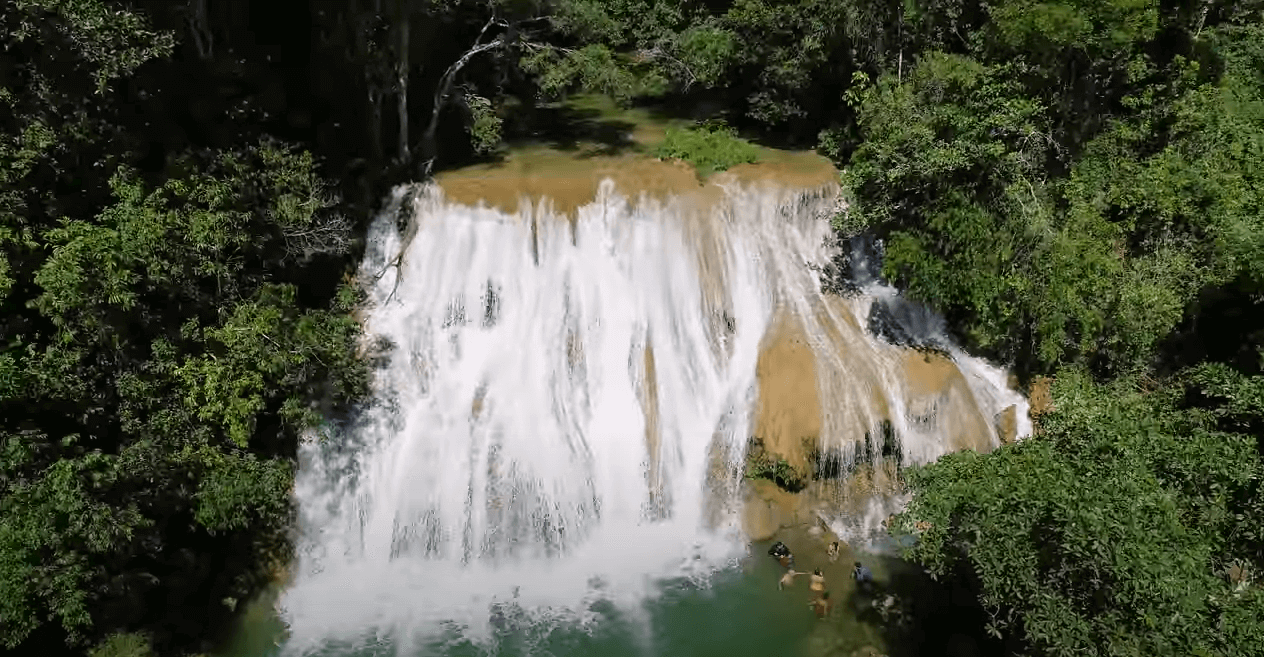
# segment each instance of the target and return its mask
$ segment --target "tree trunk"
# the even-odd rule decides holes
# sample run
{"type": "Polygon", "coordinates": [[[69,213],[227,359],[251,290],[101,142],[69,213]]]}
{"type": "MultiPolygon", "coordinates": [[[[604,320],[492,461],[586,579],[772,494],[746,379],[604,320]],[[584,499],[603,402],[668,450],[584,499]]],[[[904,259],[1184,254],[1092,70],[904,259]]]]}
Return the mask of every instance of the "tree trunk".
{"type": "Polygon", "coordinates": [[[206,0],[189,0],[187,20],[189,31],[200,59],[207,60],[213,57],[214,51],[214,40],[213,33],[210,28],[206,0]]]}
{"type": "Polygon", "coordinates": [[[505,25],[503,22],[497,23],[494,16],[483,28],[473,46],[446,70],[440,79],[434,95],[431,117],[423,133],[421,141],[422,156],[419,168],[419,177],[423,180],[429,177],[437,154],[436,136],[440,115],[448,99],[457,74],[475,55],[501,46],[505,42],[501,36],[487,43],[480,42],[491,26],[495,24],[505,25]]]}
{"type": "MultiPolygon", "coordinates": [[[[362,67],[368,111],[368,123],[367,127],[370,156],[374,162],[381,161],[383,154],[382,131],[382,110],[383,94],[374,71],[377,61],[375,54],[370,49],[370,32],[373,28],[375,15],[370,16],[364,11],[360,9],[358,0],[348,0],[348,23],[352,32],[350,58],[354,65],[362,67]]],[[[376,0],[374,10],[380,12],[380,0],[376,0]]]]}
{"type": "Polygon", "coordinates": [[[371,84],[368,95],[370,107],[370,123],[369,127],[370,137],[370,148],[374,161],[380,161],[383,157],[383,142],[382,138],[383,98],[379,90],[371,84]]]}
{"type": "Polygon", "coordinates": [[[408,90],[410,34],[410,20],[407,4],[408,0],[399,0],[399,14],[397,18],[398,45],[396,79],[396,90],[399,127],[398,134],[398,156],[401,163],[406,163],[410,160],[409,139],[408,90]]]}

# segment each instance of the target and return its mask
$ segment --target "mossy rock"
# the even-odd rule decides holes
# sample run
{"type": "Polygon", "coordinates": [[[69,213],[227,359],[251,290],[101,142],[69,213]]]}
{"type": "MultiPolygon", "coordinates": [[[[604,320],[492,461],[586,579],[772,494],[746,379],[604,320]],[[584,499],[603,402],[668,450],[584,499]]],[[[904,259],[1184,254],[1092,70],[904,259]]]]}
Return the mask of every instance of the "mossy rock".
{"type": "Polygon", "coordinates": [[[772,459],[761,450],[748,456],[746,466],[745,476],[749,479],[765,479],[771,481],[784,490],[796,493],[804,489],[808,481],[807,474],[790,465],[785,459],[772,459]]]}

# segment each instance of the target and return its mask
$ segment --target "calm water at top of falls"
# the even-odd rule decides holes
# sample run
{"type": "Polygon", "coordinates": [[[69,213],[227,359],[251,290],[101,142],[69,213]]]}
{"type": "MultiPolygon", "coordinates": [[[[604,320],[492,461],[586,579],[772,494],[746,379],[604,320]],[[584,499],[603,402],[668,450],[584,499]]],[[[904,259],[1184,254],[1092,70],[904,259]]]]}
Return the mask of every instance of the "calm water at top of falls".
{"type": "MultiPolygon", "coordinates": [[[[225,651],[232,655],[739,655],[844,654],[879,641],[880,627],[855,619],[847,586],[837,583],[835,616],[819,623],[808,608],[806,583],[778,592],[776,564],[751,546],[742,528],[744,455],[762,385],[756,370],[766,337],[779,318],[794,318],[813,353],[822,418],[818,446],[847,453],[885,419],[892,423],[905,463],[927,462],[954,448],[954,413],[945,406],[913,411],[902,351],[857,329],[872,298],[826,300],[815,270],[829,261],[829,193],[790,193],[768,188],[732,188],[714,209],[622,199],[607,183],[573,221],[538,208],[513,215],[448,203],[434,186],[400,189],[392,206],[372,225],[361,278],[372,283],[364,323],[376,346],[387,345],[372,400],[349,424],[303,446],[296,488],[302,533],[292,581],[277,601],[280,617],[258,622],[225,651]]],[[[1004,372],[955,353],[969,413],[988,418],[1022,399],[1003,387],[1004,372]]],[[[837,505],[820,513],[821,520],[844,537],[863,539],[901,500],[878,496],[859,505],[837,505]]],[[[990,423],[983,429],[988,445],[998,442],[990,423]]]]}

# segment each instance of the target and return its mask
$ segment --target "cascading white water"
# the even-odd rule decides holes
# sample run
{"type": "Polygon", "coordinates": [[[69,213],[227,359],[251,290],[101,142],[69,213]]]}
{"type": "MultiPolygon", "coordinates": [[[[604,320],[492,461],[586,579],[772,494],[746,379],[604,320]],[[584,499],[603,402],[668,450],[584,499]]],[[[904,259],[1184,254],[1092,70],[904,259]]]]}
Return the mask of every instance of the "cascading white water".
{"type": "MultiPolygon", "coordinates": [[[[365,321],[367,334],[391,346],[376,377],[375,400],[336,440],[305,444],[296,489],[304,534],[295,579],[281,602],[292,635],[286,649],[303,654],[328,641],[360,641],[387,634],[403,655],[409,643],[457,626],[467,636],[486,634],[497,602],[583,622],[588,604],[597,597],[630,604],[653,592],[657,580],[670,577],[701,578],[746,552],[739,511],[743,461],[759,385],[755,370],[766,334],[778,315],[797,316],[824,365],[819,373],[822,406],[832,409],[819,438],[822,447],[847,444],[890,415],[909,462],[926,462],[948,450],[934,434],[907,423],[896,348],[844,327],[843,312],[862,313],[863,302],[827,304],[812,266],[830,261],[828,216],[834,193],[788,193],[767,188],[729,189],[717,209],[691,211],[686,203],[626,202],[608,181],[572,221],[541,206],[517,215],[449,204],[434,186],[397,189],[394,204],[372,225],[361,278],[372,281],[365,321]],[[401,205],[412,224],[405,234],[398,227],[401,205]]],[[[1016,399],[986,366],[974,363],[970,383],[987,418],[1016,399]]]]}

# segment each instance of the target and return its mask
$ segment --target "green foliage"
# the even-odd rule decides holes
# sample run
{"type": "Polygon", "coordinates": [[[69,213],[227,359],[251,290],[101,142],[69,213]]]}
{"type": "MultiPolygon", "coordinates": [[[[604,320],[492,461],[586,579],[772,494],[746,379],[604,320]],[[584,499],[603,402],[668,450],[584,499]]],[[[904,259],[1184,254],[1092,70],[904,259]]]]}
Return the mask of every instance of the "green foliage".
{"type": "Polygon", "coordinates": [[[265,145],[246,152],[224,154],[207,166],[185,159],[160,189],[151,190],[123,169],[111,181],[118,201],[90,220],[66,220],[42,233],[46,260],[27,274],[37,293],[28,304],[57,330],[46,343],[38,334],[10,336],[20,346],[4,354],[5,459],[0,462],[3,514],[0,523],[0,576],[4,609],[3,642],[15,647],[46,618],[56,619],[76,643],[91,636],[94,605],[105,599],[142,544],[161,545],[173,527],[155,521],[183,508],[206,534],[243,531],[271,537],[290,521],[291,463],[281,454],[257,455],[240,450],[257,445],[261,420],[291,439],[319,422],[322,407],[356,398],[364,391],[368,375],[354,355],[360,327],[348,313],[355,296],[347,290],[333,309],[302,308],[293,284],[271,282],[284,263],[307,251],[338,250],[348,238],[318,192],[310,157],[265,145]],[[61,428],[69,410],[110,419],[102,428],[85,418],[77,435],[16,433],[17,422],[61,428]],[[45,418],[38,409],[49,403],[63,410],[45,418]],[[107,433],[115,422],[122,433],[107,433]]]}
{"type": "Polygon", "coordinates": [[[1025,317],[1013,301],[1031,286],[1015,263],[1029,257],[1044,233],[1049,203],[1038,166],[1045,158],[1047,125],[1040,104],[1024,98],[1006,67],[990,67],[961,56],[931,53],[901,82],[887,76],[871,91],[857,92],[865,97],[858,116],[864,139],[845,172],[844,183],[856,196],[855,220],[888,235],[885,274],[906,285],[912,295],[931,300],[967,322],[979,346],[1006,349],[1012,328],[1025,317]]]}
{"type": "Polygon", "coordinates": [[[707,124],[694,129],[668,128],[664,141],[657,149],[657,156],[663,158],[676,158],[686,161],[696,168],[700,177],[704,177],[742,163],[753,163],[758,161],[759,148],[737,136],[736,132],[722,124],[707,124]]]}
{"type": "Polygon", "coordinates": [[[806,477],[792,466],[784,459],[773,460],[761,452],[758,456],[749,457],[746,467],[745,478],[755,480],[762,479],[771,481],[785,490],[796,492],[803,489],[806,484],[806,477]]]}
{"type": "Polygon", "coordinates": [[[745,90],[746,115],[759,122],[776,127],[811,114],[832,114],[837,98],[821,95],[822,88],[839,79],[847,80],[853,70],[851,44],[847,36],[848,20],[861,3],[841,2],[837,0],[809,0],[804,2],[781,0],[740,0],[731,4],[719,20],[743,45],[730,64],[730,78],[745,90]]]}
{"type": "Polygon", "coordinates": [[[613,51],[603,44],[591,44],[576,50],[560,50],[551,46],[540,48],[524,57],[520,63],[524,70],[538,76],[538,84],[545,95],[555,97],[579,90],[607,95],[621,103],[627,103],[631,98],[649,92],[658,85],[658,78],[653,76],[641,76],[613,51]]]}
{"type": "Polygon", "coordinates": [[[465,98],[467,107],[470,113],[470,121],[467,128],[473,142],[475,152],[481,154],[491,153],[501,143],[503,120],[496,113],[490,100],[484,97],[471,94],[467,94],[465,98]]]}
{"type": "Polygon", "coordinates": [[[148,638],[143,635],[133,633],[113,634],[89,653],[89,657],[152,657],[153,652],[148,638]]]}
{"type": "Polygon", "coordinates": [[[559,80],[597,80],[601,86],[584,86],[588,91],[603,88],[627,89],[636,94],[652,95],[695,88],[732,88],[741,96],[746,115],[764,124],[778,125],[814,112],[833,114],[832,101],[815,92],[841,75],[845,81],[852,71],[839,63],[850,61],[849,43],[843,31],[849,20],[862,21],[868,5],[832,0],[743,0],[722,4],[660,0],[560,0],[553,14],[553,25],[561,37],[575,41],[578,48],[570,55],[579,59],[584,49],[596,46],[619,56],[582,56],[593,68],[586,78],[570,72],[576,65],[565,65],[565,59],[552,58],[547,67],[534,60],[526,69],[542,73],[541,86],[552,94],[559,80]],[[629,80],[635,70],[640,85],[611,85],[610,79],[629,80]],[[547,72],[561,65],[559,73],[547,72]]]}
{"type": "MultiPolygon", "coordinates": [[[[196,600],[244,596],[256,580],[257,556],[273,548],[291,522],[292,456],[299,434],[328,412],[364,393],[368,372],[355,356],[360,327],[350,313],[359,295],[348,285],[332,300],[297,293],[311,262],[331,263],[351,248],[350,222],[338,214],[313,156],[272,141],[221,151],[187,153],[145,176],[127,166],[135,140],[112,120],[119,110],[109,84],[171,48],[171,36],[150,30],[139,15],[92,0],[18,0],[0,14],[10,76],[0,97],[0,473],[0,644],[16,650],[39,650],[25,643],[47,624],[65,634],[67,644],[84,649],[116,630],[166,632],[170,621],[209,614],[196,600]],[[139,606],[155,586],[162,598],[191,601],[152,609],[139,606]]],[[[149,637],[121,633],[96,646],[101,655],[148,654],[149,637]]]]}
{"type": "MultiPolygon", "coordinates": [[[[1264,124],[1258,75],[1259,53],[1244,46],[1258,38],[1258,31],[1214,31],[1226,72],[1219,80],[1204,81],[1200,66],[1178,56],[1162,69],[1138,67],[1149,80],[1119,98],[1130,111],[1110,120],[1093,138],[1074,144],[1080,132],[1061,129],[1059,99],[1039,100],[1028,91],[1022,63],[988,65],[964,56],[926,53],[903,81],[885,77],[872,88],[857,93],[862,143],[854,152],[844,180],[855,195],[858,220],[887,237],[886,274],[946,311],[975,345],[1042,370],[1067,362],[1091,362],[1101,373],[1146,368],[1158,345],[1174,329],[1199,290],[1243,277],[1259,287],[1261,162],[1264,155],[1264,124]],[[1078,154],[1068,165],[1060,163],[1071,151],[1078,154]]],[[[1138,33],[1150,34],[1138,17],[1138,33]]],[[[827,133],[826,147],[839,143],[827,133]]]]}
{"type": "Polygon", "coordinates": [[[96,92],[102,95],[110,81],[129,74],[146,61],[169,55],[174,45],[173,34],[150,31],[147,19],[138,14],[114,9],[97,0],[13,0],[12,8],[17,23],[7,37],[18,44],[28,41],[45,41],[49,32],[56,32],[58,37],[73,48],[78,59],[92,65],[96,92]]]}
{"type": "Polygon", "coordinates": [[[177,163],[172,178],[159,190],[148,192],[132,172],[121,168],[109,182],[117,202],[93,220],[62,220],[61,225],[43,233],[52,252],[33,277],[44,292],[33,301],[35,307],[66,331],[103,331],[116,312],[132,310],[140,297],[161,293],[191,301],[207,301],[210,296],[239,297],[260,279],[260,268],[313,253],[336,252],[347,249],[346,224],[337,216],[321,212],[330,206],[309,154],[291,152],[267,142],[256,148],[221,155],[216,161],[202,166],[189,157],[177,163]]]}
{"type": "Polygon", "coordinates": [[[244,447],[254,432],[256,415],[279,402],[281,417],[295,430],[315,427],[320,417],[303,400],[304,385],[326,373],[340,373],[332,379],[338,398],[355,398],[364,384],[349,353],[353,351],[359,325],[349,315],[336,315],[323,311],[299,312],[295,302],[295,287],[288,285],[262,287],[255,299],[238,304],[220,325],[200,332],[210,349],[205,355],[188,359],[173,372],[184,384],[186,407],[204,421],[220,422],[235,444],[244,447]]]}
{"type": "Polygon", "coordinates": [[[735,58],[738,50],[737,38],[734,33],[714,23],[692,26],[680,34],[678,44],[679,54],[688,86],[697,83],[707,87],[714,86],[722,81],[731,61],[735,58]]]}
{"type": "MultiPolygon", "coordinates": [[[[116,459],[102,454],[89,454],[77,459],[61,459],[50,465],[37,479],[12,481],[0,501],[0,589],[0,605],[5,620],[0,637],[6,647],[14,648],[47,617],[60,623],[71,640],[81,640],[91,627],[90,594],[100,574],[96,559],[130,542],[137,530],[149,524],[134,505],[115,506],[99,501],[98,493],[116,484],[120,474],[116,459]]],[[[5,454],[29,462],[30,452],[44,436],[29,433],[4,435],[5,454]]],[[[76,438],[66,438],[72,445],[76,438]]]]}
{"type": "Polygon", "coordinates": [[[288,461],[277,459],[260,459],[248,454],[207,449],[202,459],[205,469],[200,478],[196,495],[195,521],[210,533],[239,531],[262,525],[285,525],[277,520],[290,517],[290,490],[293,480],[293,467],[288,461]]]}
{"type": "Polygon", "coordinates": [[[844,177],[852,207],[839,231],[873,230],[885,239],[884,273],[913,294],[941,308],[970,343],[1032,371],[1058,372],[1054,413],[1040,420],[1038,436],[988,455],[958,453],[906,473],[914,497],[894,532],[918,538],[908,555],[937,575],[970,585],[993,616],[992,632],[1010,632],[1035,655],[1259,654],[1264,601],[1259,575],[1264,564],[1264,470],[1258,438],[1264,427],[1264,378],[1208,362],[1157,384],[1152,372],[1163,346],[1209,288],[1259,300],[1264,179],[1264,49],[1259,16],[1217,5],[1166,7],[1146,0],[1046,3],[1007,0],[976,9],[956,1],[906,6],[905,56],[872,84],[857,74],[841,100],[856,109],[855,134],[843,120],[821,134],[821,149],[847,165],[844,177]]]}
{"type": "Polygon", "coordinates": [[[1214,418],[1248,413],[1258,420],[1260,378],[1229,377],[1219,367],[1193,373],[1187,380],[1196,389],[1209,382],[1219,383],[1213,394],[1247,389],[1253,402],[1244,407],[1211,405],[1210,410],[1180,408],[1177,404],[1186,394],[1180,385],[1143,394],[1123,379],[1105,388],[1092,383],[1082,372],[1067,370],[1059,375],[1053,396],[1058,410],[1041,422],[1042,435],[986,456],[964,451],[907,474],[915,498],[895,524],[896,533],[918,537],[908,555],[939,576],[953,576],[964,569],[978,577],[978,596],[994,615],[996,631],[1019,629],[1035,654],[1066,655],[1199,654],[1203,655],[1255,655],[1264,633],[1256,620],[1264,615],[1264,588],[1230,581],[1226,571],[1232,563],[1251,563],[1250,573],[1264,565],[1264,544],[1259,523],[1264,465],[1253,435],[1225,431],[1214,418]]]}

